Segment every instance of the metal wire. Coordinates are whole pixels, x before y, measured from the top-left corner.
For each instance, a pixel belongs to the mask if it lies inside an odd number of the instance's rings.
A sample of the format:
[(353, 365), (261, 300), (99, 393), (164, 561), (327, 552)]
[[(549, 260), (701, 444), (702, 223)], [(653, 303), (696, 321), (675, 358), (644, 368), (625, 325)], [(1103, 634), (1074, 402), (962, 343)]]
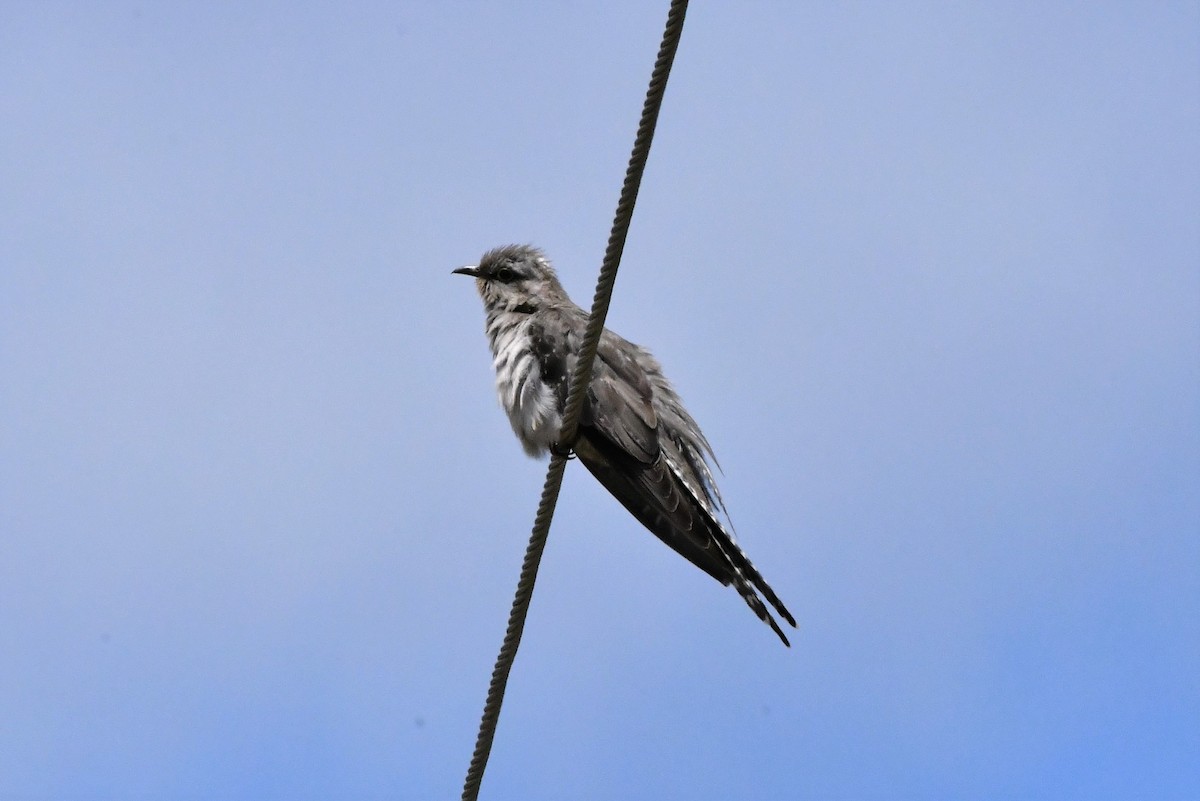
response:
[(476, 801), (493, 742), (508, 677), (518, 649), (534, 586), (564, 474), (568, 450), (576, 438), (580, 413), (600, 337), (606, 318), (616, 276), (654, 133), (666, 85), (680, 38), (688, 4), (687, 0), (672, 0), (662, 40), (647, 92), (639, 125), (598, 280), (588, 324), (575, 368), (571, 375), (559, 441), (559, 452), (552, 455), (510, 614), (506, 634), (495, 664), (473, 755), (464, 784), (462, 801)]

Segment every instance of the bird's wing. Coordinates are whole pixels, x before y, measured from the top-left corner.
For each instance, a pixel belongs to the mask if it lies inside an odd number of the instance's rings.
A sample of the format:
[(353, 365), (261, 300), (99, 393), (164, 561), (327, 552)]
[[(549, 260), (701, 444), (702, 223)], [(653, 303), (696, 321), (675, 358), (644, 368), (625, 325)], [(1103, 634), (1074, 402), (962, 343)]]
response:
[(675, 457), (675, 449), (660, 439), (663, 430), (654, 405), (654, 385), (623, 340), (606, 332), (599, 345), (591, 382), (585, 399), (576, 451), (582, 463), (645, 527), (686, 558), (725, 585), (735, 579), (731, 567), (714, 540), (714, 529), (721, 528), (708, 512), (708, 507), (688, 486), (684, 468)]
[[(724, 585), (733, 584), (750, 608), (788, 645), (788, 640), (756, 593), (756, 587), (794, 627), (795, 621), (719, 521), (716, 508), (720, 501), (708, 487), (713, 482), (698, 447), (671, 424), (681, 415), (668, 407), (669, 420), (661, 420), (655, 408), (656, 393), (668, 386), (658, 370), (648, 373), (644, 352), (606, 330), (600, 339), (591, 380), (585, 395), (575, 451), (581, 462), (632, 515), (664, 543)], [(545, 328), (561, 331), (562, 337), (549, 337), (538, 331), (548, 350), (538, 358), (549, 365), (560, 359), (568, 374), (573, 370), (582, 330), (577, 320), (563, 319), (560, 324), (550, 323)], [(699, 431), (672, 391), (669, 399), (685, 417), (679, 418)], [(565, 401), (565, 375), (559, 389)]]
[[(618, 337), (605, 330), (599, 342), (591, 380), (585, 394), (575, 450), (584, 466), (645, 526), (668, 545), (723, 583), (729, 584), (731, 570), (713, 546), (705, 521), (678, 477), (665, 462), (659, 440), (659, 422), (654, 405), (654, 387), (649, 376), (636, 358), (638, 352)], [(545, 309), (531, 325), (530, 333), (542, 378), (555, 383), (560, 405), (565, 404), (568, 376), (573, 372), (587, 317), (580, 311), (569, 308)]]
[(659, 457), (658, 420), (653, 403), (653, 388), (647, 376), (634, 359), (620, 349), (606, 331), (601, 338), (593, 368), (592, 378), (586, 393), (580, 422), (582, 426), (601, 434), (629, 458), (643, 465), (653, 464)]
[[(624, 342), (604, 330), (594, 362), (592, 378), (586, 392), (580, 418), (580, 426), (598, 432), (629, 459), (641, 464), (652, 464), (659, 456), (658, 420), (654, 405), (654, 388), (649, 377), (633, 355), (625, 353), (618, 344)], [(555, 387), (560, 409), (565, 406), (568, 380), (574, 370), (587, 320), (587, 315), (577, 308), (550, 307), (540, 312), (530, 324), (528, 332), (541, 379)]]

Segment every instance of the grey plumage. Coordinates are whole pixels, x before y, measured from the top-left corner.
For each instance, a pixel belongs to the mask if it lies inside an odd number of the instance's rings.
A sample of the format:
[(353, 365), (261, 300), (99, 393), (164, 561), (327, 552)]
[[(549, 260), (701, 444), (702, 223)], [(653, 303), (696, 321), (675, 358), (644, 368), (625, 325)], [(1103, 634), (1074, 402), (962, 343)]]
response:
[[(601, 337), (573, 448), (580, 461), (651, 533), (724, 585), (732, 584), (751, 609), (774, 630), (785, 645), (791, 645), (762, 600), (794, 627), (796, 621), (739, 547), (721, 519), (725, 509), (708, 463), (716, 464), (712, 448), (649, 352), (605, 329)], [(538, 457), (556, 445), (566, 399), (568, 379), (581, 346), (588, 315), (569, 299), (548, 259), (539, 249), (511, 244), (484, 253), (478, 265), (452, 271), (474, 277), (485, 307), (487, 336), (493, 354), (498, 399), (527, 454)]]

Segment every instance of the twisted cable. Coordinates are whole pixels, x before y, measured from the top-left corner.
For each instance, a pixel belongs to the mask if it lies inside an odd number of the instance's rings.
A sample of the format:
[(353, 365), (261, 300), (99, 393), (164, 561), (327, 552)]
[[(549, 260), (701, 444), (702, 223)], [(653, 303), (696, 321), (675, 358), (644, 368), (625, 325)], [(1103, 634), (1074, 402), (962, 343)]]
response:
[(570, 377), (558, 448), (552, 455), (513, 602), (505, 635), (492, 675), (472, 758), (464, 784), (462, 801), (476, 801), (493, 742), (508, 678), (517, 652), (561, 485), (569, 450), (577, 436), (579, 416), (611, 298), (616, 276), (649, 152), (670, 71), (678, 45), (687, 8), (687, 0), (672, 0), (662, 41), (652, 74), (602, 265), (584, 338), (575, 367)]

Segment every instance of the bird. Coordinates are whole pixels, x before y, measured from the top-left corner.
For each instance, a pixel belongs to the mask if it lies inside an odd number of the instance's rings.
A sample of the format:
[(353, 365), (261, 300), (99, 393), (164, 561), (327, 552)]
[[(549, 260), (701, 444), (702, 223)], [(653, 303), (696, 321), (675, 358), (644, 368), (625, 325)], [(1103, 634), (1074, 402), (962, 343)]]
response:
[(754, 613), (790, 648), (790, 642), (766, 604), (794, 628), (797, 622), (735, 540), (729, 518), (709, 464), (719, 469), (712, 447), (649, 351), (606, 329), (602, 331), (574, 443), (558, 443), (569, 383), (584, 336), (589, 315), (569, 298), (545, 252), (531, 245), (505, 245), (485, 252), (477, 264), (454, 269), (452, 273), (473, 277), (485, 310), (485, 331), (493, 358), (498, 400), (527, 455), (537, 458), (550, 451), (574, 456), (648, 531), (724, 586), (732, 585)]

